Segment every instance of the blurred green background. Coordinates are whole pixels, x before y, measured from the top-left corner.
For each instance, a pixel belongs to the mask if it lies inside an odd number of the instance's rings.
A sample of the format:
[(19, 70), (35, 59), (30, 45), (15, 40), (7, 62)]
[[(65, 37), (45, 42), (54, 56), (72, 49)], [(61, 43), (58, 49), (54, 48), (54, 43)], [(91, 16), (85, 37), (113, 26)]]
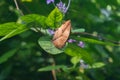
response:
[[(52, 71), (43, 72), (39, 72), (38, 69), (52, 64), (54, 60), (56, 64), (63, 65), (71, 66), (73, 64), (69, 61), (71, 57), (66, 54), (50, 55), (39, 46), (37, 41), (41, 35), (31, 30), (24, 32), (21, 34), (5, 40), (1, 42), (0, 41), (0, 80), (53, 80), (53, 76), (51, 72)], [(120, 0), (72, 0), (71, 3), (70, 7), (65, 17), (66, 20), (71, 18), (72, 27), (73, 29), (80, 28), (84, 28), (87, 32), (92, 33), (99, 34), (106, 38), (110, 40), (116, 41), (120, 41)], [(95, 69), (86, 69), (84, 73), (83, 73), (76, 68), (73, 70), (69, 72), (69, 71), (64, 72), (64, 71), (57, 73), (57, 80), (120, 80), (120, 47), (116, 46), (111, 46), (105, 45), (105, 46), (94, 44), (89, 43), (85, 43), (87, 47), (87, 49), (89, 53), (93, 57), (94, 61), (99, 62), (103, 62), (106, 64), (104, 67)], [(17, 0), (19, 7), (25, 15), (28, 14), (38, 14), (47, 16), (54, 8), (55, 7), (51, 4), (47, 5), (45, 0)], [(19, 15), (16, 10), (16, 6), (15, 5), (14, 0), (0, 0), (0, 24), (8, 22), (18, 21)], [(6, 54), (9, 53), (9, 58), (5, 60), (2, 62), (3, 58), (1, 58), (2, 55)], [(66, 3), (69, 1), (65, 0), (61, 0)], [(55, 0), (55, 3), (59, 2), (59, 0)], [(90, 37), (92, 36), (88, 36), (82, 35), (85, 37)], [(79, 68), (79, 63), (78, 66)]]

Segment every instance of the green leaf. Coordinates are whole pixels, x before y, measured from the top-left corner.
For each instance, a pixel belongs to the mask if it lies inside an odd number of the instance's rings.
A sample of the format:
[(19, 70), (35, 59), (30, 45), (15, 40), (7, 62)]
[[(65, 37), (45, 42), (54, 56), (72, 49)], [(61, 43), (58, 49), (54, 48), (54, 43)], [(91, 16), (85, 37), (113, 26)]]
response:
[(85, 29), (82, 28), (78, 29), (72, 30), (72, 34), (73, 33), (85, 32)]
[(26, 15), (21, 17), (20, 18), (18, 21), (18, 23), (27, 24), (31, 23), (35, 23), (39, 25), (41, 26), (39, 27), (46, 28), (45, 22), (46, 18), (45, 16), (34, 14), (28, 14), (30, 15)]
[(0, 41), (4, 40), (8, 38), (12, 37), (25, 31), (29, 29), (25, 26), (26, 25), (15, 23), (16, 22), (12, 22), (3, 24), (0, 25), (0, 29), (1, 33), (0, 31), (0, 36), (5, 36), (1, 38)]
[(21, 0), (21, 2), (32, 2), (34, 0)]
[(56, 48), (51, 41), (50, 37), (46, 37), (48, 36), (39, 38), (38, 42), (41, 47), (47, 52), (51, 54), (58, 54), (64, 52), (61, 50)]
[(8, 34), (10, 32), (19, 27), (15, 25), (17, 24), (14, 22), (8, 22), (10, 23), (0, 24), (0, 36), (4, 36)]
[(91, 65), (93, 66), (89, 66), (89, 70), (91, 68), (100, 68), (106, 65), (102, 62), (97, 62), (93, 64)]
[(5, 62), (16, 53), (17, 49), (13, 49), (15, 50), (11, 50), (5, 53), (3, 54), (5, 55), (0, 56), (0, 64)]
[(53, 10), (52, 11), (47, 18), (46, 21), (47, 26), (48, 26), (53, 29), (59, 26), (59, 24), (57, 23), (61, 22), (62, 18), (63, 20), (63, 15), (57, 7)]
[(75, 37), (76, 40), (80, 40), (86, 42), (94, 44), (105, 45), (118, 46), (118, 45), (108, 42), (104, 42), (99, 40), (89, 38), (79, 37)]
[(67, 69), (67, 67), (63, 65), (56, 65), (54, 66), (49, 66), (38, 69), (38, 71), (49, 71), (58, 69), (62, 68), (63, 70)]
[(73, 44), (70, 44), (66, 47), (65, 52), (65, 53), (71, 56), (75, 56), (80, 57), (84, 60), (89, 63), (93, 63), (93, 59), (91, 55), (91, 54), (88, 53), (85, 49), (81, 48), (80, 47)]
[(71, 61), (74, 66), (79, 62), (80, 62), (81, 57), (77, 56), (75, 56), (71, 58)]

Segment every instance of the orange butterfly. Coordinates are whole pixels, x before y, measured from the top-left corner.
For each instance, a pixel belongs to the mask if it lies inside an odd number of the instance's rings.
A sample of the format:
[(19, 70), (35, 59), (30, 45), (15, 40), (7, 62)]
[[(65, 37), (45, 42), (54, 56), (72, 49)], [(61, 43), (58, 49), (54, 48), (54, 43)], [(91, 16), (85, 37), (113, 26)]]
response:
[(71, 27), (71, 21), (69, 20), (67, 21), (61, 25), (61, 27), (56, 30), (53, 37), (52, 41), (55, 47), (60, 49), (63, 48), (63, 47), (68, 39), (69, 35), (70, 35)]

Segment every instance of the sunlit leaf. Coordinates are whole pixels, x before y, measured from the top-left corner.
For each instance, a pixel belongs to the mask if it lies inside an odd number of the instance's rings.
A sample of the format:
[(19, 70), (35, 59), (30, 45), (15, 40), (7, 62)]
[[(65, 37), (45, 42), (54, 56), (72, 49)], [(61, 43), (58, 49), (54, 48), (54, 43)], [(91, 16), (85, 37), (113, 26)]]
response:
[(16, 29), (17, 28), (19, 27), (15, 25), (17, 24), (14, 22), (10, 22), (8, 23), (0, 24), (0, 36), (4, 36), (10, 32)]
[(49, 27), (54, 29), (54, 28), (58, 27), (58, 23), (61, 22), (62, 18), (63, 20), (63, 15), (57, 7), (53, 10), (51, 10), (53, 11), (49, 14), (47, 19), (46, 20), (47, 27), (48, 25)]
[[(26, 24), (31, 23), (35, 23), (39, 25), (41, 26), (39, 27), (46, 28), (45, 23), (46, 17), (41, 15), (33, 14), (28, 14), (30, 15), (25, 15), (21, 17), (20, 18), (18, 21), (18, 23)], [(29, 26), (28, 25), (28, 27), (29, 27)]]
[(16, 22), (12, 22), (8, 23), (2, 24), (0, 26), (0, 36), (5, 36), (1, 38), (0, 41), (4, 40), (8, 38), (12, 37), (25, 31), (29, 29), (25, 26), (26, 25), (15, 23)]
[(75, 65), (79, 62), (80, 62), (81, 57), (77, 56), (73, 57), (71, 59), (72, 64)]
[(23, 2), (32, 2), (32, 0), (20, 0)]

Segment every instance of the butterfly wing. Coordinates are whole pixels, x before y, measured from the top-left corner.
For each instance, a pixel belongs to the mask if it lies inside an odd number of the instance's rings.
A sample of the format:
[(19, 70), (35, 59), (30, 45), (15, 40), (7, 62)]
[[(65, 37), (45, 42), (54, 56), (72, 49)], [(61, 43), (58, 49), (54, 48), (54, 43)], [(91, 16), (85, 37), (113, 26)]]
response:
[(53, 41), (54, 46), (60, 49), (64, 46), (66, 41), (66, 37), (64, 36), (62, 36)]
[(62, 29), (60, 28), (58, 28), (55, 32), (52, 40), (56, 40), (58, 38), (62, 35)]
[(62, 48), (65, 44), (70, 34), (71, 27), (71, 23), (69, 19), (68, 21), (67, 21), (63, 24), (62, 25), (59, 29), (58, 27), (58, 29), (55, 33), (53, 37), (53, 41), (52, 41), (55, 47), (60, 48)]

